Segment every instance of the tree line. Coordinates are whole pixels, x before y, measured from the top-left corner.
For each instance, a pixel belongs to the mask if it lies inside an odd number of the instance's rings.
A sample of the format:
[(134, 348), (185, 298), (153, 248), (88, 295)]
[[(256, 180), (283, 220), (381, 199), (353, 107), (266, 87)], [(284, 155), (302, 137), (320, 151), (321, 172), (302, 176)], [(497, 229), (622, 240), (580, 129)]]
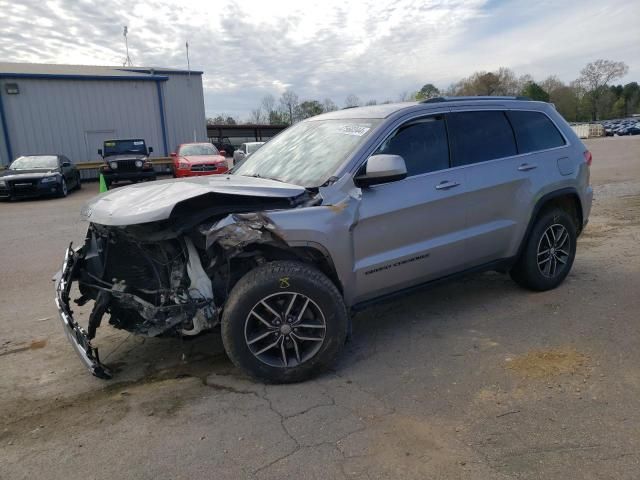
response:
[[(529, 74), (518, 76), (509, 68), (502, 67), (492, 72), (478, 71), (441, 90), (432, 83), (425, 84), (418, 91), (402, 92), (394, 101), (419, 101), (441, 96), (474, 96), (478, 95), (495, 96), (524, 96), (532, 99), (553, 103), (567, 121), (580, 122), (626, 117), (640, 111), (640, 87), (636, 81), (618, 85), (614, 82), (628, 73), (628, 66), (623, 62), (600, 59), (589, 63), (581, 70), (578, 78), (566, 84), (554, 75), (537, 81)], [(265, 96), (257, 107), (252, 110), (249, 118), (241, 122), (231, 116), (223, 114), (208, 119), (208, 123), (233, 125), (243, 123), (266, 124), (292, 124), (313, 116), (341, 108), (330, 97), (323, 100), (309, 99), (301, 100), (293, 90), (287, 89), (278, 100), (271, 94)], [(394, 102), (391, 98), (380, 102), (374, 99), (363, 101), (355, 94), (350, 94), (345, 98), (342, 108)]]

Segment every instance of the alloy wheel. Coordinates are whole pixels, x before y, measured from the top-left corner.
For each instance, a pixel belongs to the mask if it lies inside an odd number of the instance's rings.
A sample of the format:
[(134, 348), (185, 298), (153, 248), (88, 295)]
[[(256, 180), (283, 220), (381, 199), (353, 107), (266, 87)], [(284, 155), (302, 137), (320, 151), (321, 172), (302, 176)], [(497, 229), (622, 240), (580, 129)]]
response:
[(252, 308), (245, 321), (245, 342), (251, 353), (261, 362), (273, 367), (294, 367), (306, 362), (317, 354), (324, 342), (326, 331), (326, 321), (322, 311), (315, 302), (305, 295), (294, 292), (281, 292), (267, 296), (260, 301)]
[(569, 240), (569, 233), (563, 225), (559, 224), (553, 224), (547, 228), (538, 242), (537, 255), (537, 263), (540, 273), (547, 278), (552, 278), (556, 276), (563, 270), (569, 259), (571, 251), (571, 244)]

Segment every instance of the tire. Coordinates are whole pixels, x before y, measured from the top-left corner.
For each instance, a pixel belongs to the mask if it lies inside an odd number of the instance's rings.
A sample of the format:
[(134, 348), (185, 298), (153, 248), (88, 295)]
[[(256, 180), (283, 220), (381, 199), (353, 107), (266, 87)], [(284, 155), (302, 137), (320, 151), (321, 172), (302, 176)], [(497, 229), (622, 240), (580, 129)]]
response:
[(511, 278), (519, 285), (525, 288), (536, 291), (545, 291), (555, 288), (563, 282), (571, 269), (575, 257), (577, 233), (573, 217), (567, 211), (557, 208), (543, 210), (536, 219), (522, 251), (520, 257), (510, 272)]
[[(252, 377), (274, 383), (289, 383), (303, 381), (317, 374), (335, 361), (344, 346), (348, 324), (348, 313), (342, 297), (335, 285), (322, 273), (312, 266), (292, 261), (276, 261), (261, 266), (245, 274), (234, 287), (226, 302), (221, 324), (222, 339), (226, 352), (234, 364)], [(273, 346), (261, 353), (269, 345)]]
[(76, 189), (79, 190), (82, 188), (81, 181), (81, 176), (79, 172), (78, 172), (76, 180)]
[(58, 194), (59, 197), (62, 198), (67, 197), (68, 193), (68, 189), (66, 181), (67, 180), (63, 177), (61, 180), (60, 186), (60, 190)]

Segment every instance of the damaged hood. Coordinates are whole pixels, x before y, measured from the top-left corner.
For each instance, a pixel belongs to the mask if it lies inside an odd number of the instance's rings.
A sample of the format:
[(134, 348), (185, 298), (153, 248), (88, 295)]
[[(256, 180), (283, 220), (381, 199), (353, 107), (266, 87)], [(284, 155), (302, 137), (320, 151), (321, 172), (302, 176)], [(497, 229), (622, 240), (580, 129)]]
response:
[(305, 189), (299, 186), (266, 179), (234, 175), (218, 175), (166, 180), (135, 184), (130, 186), (112, 190), (93, 198), (82, 208), (81, 216), (88, 221), (102, 225), (119, 226), (140, 224), (168, 219), (175, 205), (185, 200), (212, 193), (250, 197), (277, 198), (294, 198), (304, 193)]

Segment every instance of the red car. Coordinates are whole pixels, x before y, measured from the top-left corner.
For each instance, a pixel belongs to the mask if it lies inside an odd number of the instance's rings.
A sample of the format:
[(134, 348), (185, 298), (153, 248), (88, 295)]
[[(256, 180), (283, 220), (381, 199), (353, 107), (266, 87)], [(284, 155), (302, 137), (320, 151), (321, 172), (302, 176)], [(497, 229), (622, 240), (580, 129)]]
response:
[(179, 146), (176, 152), (170, 154), (173, 159), (173, 171), (176, 178), (226, 173), (229, 170), (224, 151), (220, 151), (213, 145), (209, 143), (184, 143)]

